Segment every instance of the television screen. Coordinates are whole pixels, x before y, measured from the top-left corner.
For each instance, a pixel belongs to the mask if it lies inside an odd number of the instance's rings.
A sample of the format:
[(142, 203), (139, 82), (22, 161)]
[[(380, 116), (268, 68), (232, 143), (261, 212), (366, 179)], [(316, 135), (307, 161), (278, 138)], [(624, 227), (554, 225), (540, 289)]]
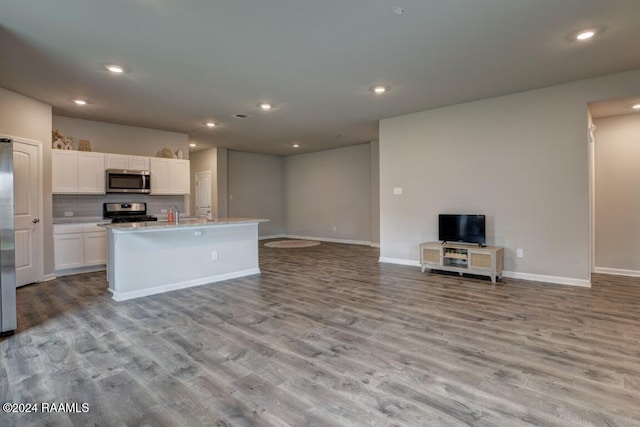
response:
[(481, 215), (439, 214), (439, 240), (446, 242), (455, 242), (476, 243), (482, 245), (486, 245), (485, 226), (485, 216)]

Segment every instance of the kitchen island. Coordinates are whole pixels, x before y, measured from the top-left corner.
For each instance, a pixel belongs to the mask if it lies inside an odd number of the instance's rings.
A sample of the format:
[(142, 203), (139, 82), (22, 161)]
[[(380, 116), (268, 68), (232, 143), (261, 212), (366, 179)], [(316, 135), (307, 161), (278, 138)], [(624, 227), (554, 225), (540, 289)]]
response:
[(258, 223), (269, 220), (246, 218), (219, 218), (214, 220), (197, 219), (193, 220), (183, 220), (178, 223), (158, 222), (148, 222), (113, 224), (101, 224), (107, 231), (107, 276), (110, 291), (116, 301), (121, 301), (260, 273), (258, 255)]

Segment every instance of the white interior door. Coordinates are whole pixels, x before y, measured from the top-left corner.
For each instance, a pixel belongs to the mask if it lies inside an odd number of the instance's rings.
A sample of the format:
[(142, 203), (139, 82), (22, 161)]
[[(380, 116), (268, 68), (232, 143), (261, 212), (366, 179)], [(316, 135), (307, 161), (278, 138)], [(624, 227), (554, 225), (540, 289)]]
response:
[(41, 198), (40, 161), (40, 146), (14, 139), (14, 188), (15, 218), (15, 247), (16, 269), (16, 285), (19, 286), (40, 281), (41, 277), (42, 253), (42, 225), (40, 221), (41, 208), (40, 203)]
[(196, 215), (199, 217), (207, 217), (211, 211), (211, 171), (196, 172), (196, 179), (195, 183), (196, 189)]

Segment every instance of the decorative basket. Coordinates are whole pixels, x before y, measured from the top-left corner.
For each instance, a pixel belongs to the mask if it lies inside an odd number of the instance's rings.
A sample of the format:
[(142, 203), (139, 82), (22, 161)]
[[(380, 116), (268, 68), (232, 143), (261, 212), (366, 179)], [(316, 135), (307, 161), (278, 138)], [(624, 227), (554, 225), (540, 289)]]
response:
[(89, 140), (80, 140), (78, 144), (78, 151), (88, 151), (88, 152), (92, 151), (91, 144)]
[(173, 158), (173, 153), (171, 149), (169, 148), (164, 148), (162, 151), (162, 157), (165, 158)]

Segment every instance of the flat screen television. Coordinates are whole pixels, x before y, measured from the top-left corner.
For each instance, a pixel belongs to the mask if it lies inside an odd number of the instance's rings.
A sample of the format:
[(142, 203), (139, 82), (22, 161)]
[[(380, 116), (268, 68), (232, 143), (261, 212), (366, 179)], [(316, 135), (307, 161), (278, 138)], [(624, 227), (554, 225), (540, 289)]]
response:
[(474, 243), (483, 246), (486, 244), (485, 226), (485, 215), (457, 214), (439, 214), (439, 240), (446, 242), (453, 242)]

